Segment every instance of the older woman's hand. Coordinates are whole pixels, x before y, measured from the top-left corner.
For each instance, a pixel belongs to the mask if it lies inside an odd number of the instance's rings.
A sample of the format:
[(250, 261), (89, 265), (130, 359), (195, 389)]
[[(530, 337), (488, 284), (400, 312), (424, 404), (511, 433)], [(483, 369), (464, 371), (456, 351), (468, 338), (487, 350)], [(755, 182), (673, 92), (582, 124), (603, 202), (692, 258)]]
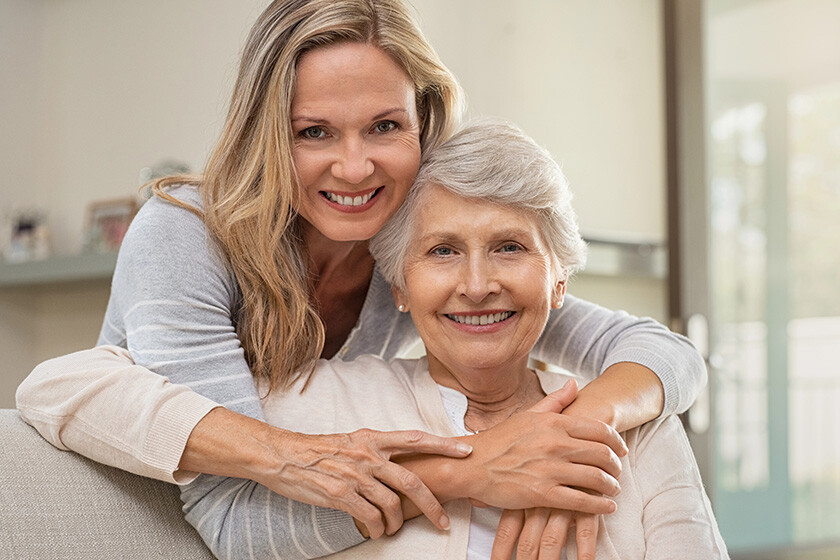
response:
[(618, 456), (626, 454), (626, 445), (614, 429), (599, 421), (558, 414), (576, 397), (577, 385), (572, 381), (562, 389), (546, 397), (528, 411), (515, 414), (509, 419), (486, 431), (467, 438), (474, 448), (474, 453), (463, 462), (470, 474), (464, 493), (471, 498), (493, 506), (509, 509), (525, 509), (535, 507), (546, 507), (594, 514), (611, 513), (615, 508), (615, 502), (604, 496), (616, 496), (620, 490), (617, 478), (622, 470)]
[(569, 529), (574, 521), (576, 529), (577, 560), (595, 560), (599, 519), (596, 515), (546, 508), (532, 508), (525, 510), (505, 510), (500, 521), (492, 551), (491, 560), (510, 560), (516, 551), (516, 560), (560, 560), (563, 547), (566, 545)]

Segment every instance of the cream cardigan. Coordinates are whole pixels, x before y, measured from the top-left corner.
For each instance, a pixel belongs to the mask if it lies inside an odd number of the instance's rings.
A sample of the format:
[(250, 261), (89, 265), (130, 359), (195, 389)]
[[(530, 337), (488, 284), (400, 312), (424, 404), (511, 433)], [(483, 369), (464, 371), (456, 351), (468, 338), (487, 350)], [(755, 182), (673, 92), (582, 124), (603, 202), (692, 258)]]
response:
[[(623, 433), (630, 453), (622, 459), (621, 493), (617, 499), (618, 511), (601, 519), (597, 555), (599, 560), (674, 560), (708, 560), (729, 558), (702, 485), (696, 463), (679, 420), (672, 415)], [(438, 386), (428, 373), (426, 359), (389, 361), (368, 354), (350, 362), (321, 360), (305, 392), (299, 393), (302, 381), (285, 393), (273, 393), (262, 403), (267, 422), (291, 430), (310, 433), (350, 432), (358, 429), (397, 430), (418, 429), (446, 436), (457, 435), (447, 415)], [(403, 560), (436, 558), (461, 560), (465, 558), (469, 535), (471, 507), (466, 500), (457, 500), (444, 505), (451, 519), (450, 531), (438, 531), (423, 516), (407, 521), (396, 535), (368, 541), (329, 557), (345, 559), (393, 558)], [(546, 393), (559, 389), (569, 377), (560, 374), (539, 372), (540, 382)], [(571, 544), (567, 545), (566, 558), (577, 558), (574, 539), (570, 534)]]

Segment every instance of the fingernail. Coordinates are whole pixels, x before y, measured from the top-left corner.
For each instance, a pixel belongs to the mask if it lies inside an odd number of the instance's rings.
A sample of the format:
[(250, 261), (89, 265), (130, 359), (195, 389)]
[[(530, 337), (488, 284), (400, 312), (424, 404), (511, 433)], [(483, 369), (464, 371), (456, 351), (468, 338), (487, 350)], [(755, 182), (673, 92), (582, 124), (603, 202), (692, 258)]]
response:
[(610, 513), (614, 513), (616, 511), (617, 507), (616, 503), (613, 501), (611, 501), (610, 504)]
[(440, 524), (443, 530), (449, 530), (450, 526), (450, 521), (449, 517), (445, 514), (443, 514), (440, 519)]
[(460, 442), (456, 445), (456, 450), (460, 453), (465, 454), (463, 455), (468, 455), (472, 452), (473, 448), (470, 445)]

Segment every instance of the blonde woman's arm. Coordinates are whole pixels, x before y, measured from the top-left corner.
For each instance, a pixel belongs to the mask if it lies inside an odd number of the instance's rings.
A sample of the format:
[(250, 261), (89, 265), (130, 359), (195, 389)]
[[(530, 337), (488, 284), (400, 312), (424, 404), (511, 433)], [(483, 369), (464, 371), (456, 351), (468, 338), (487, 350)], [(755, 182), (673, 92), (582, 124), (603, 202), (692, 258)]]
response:
[(669, 330), (655, 320), (605, 308), (594, 303), (567, 295), (563, 307), (552, 311), (547, 325), (532, 354), (538, 360), (561, 367), (580, 377), (582, 388), (577, 399), (564, 413), (595, 418), (623, 431), (640, 425), (655, 418), (683, 412), (688, 409), (707, 381), (707, 373), (703, 359), (688, 339)]
[(184, 484), (195, 479), (198, 473), (178, 469), (186, 443), (194, 428), (208, 413), (220, 405), (184, 386), (170, 383), (168, 379), (134, 364), (127, 350), (114, 346), (101, 346), (45, 361), (37, 366), (18, 388), (16, 395), (17, 407), (23, 419), (35, 428), (46, 440), (59, 449), (75, 451), (95, 461), (140, 475), (172, 483)]

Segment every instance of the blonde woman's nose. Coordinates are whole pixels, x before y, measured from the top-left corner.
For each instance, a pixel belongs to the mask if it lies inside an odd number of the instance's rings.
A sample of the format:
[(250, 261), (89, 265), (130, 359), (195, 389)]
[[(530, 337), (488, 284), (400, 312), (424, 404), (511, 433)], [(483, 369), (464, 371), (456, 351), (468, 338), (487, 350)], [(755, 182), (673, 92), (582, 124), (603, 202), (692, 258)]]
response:
[(332, 166), (332, 172), (334, 176), (348, 183), (355, 184), (360, 183), (374, 173), (374, 165), (372, 160), (368, 156), (364, 141), (360, 139), (352, 138), (341, 142), (339, 146), (335, 161)]

